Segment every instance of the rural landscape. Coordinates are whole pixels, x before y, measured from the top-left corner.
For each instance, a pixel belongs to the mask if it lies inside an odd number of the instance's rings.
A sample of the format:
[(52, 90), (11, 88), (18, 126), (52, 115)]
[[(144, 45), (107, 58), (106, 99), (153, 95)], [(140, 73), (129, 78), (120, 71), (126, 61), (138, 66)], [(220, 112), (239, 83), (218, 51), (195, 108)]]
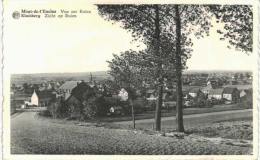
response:
[[(210, 29), (214, 24), (221, 23), (225, 27), (214, 31), (223, 37), (218, 40), (227, 42), (225, 46), (231, 50), (238, 50), (247, 55), (252, 54), (253, 14), (251, 5), (207, 5), (147, 4), (145, 5), (95, 5), (99, 16), (106, 21), (112, 23), (120, 23), (121, 27), (132, 34), (134, 41), (141, 41), (146, 49), (121, 51), (117, 54), (111, 53), (113, 59), (107, 59), (104, 63), (108, 66), (108, 70), (98, 71), (87, 71), (77, 70), (73, 72), (12, 74), (10, 84), (11, 154), (75, 154), (100, 155), (253, 155), (253, 71), (242, 68), (238, 70), (233, 70), (229, 68), (211, 70), (207, 68), (199, 70), (194, 70), (187, 65), (193, 54), (193, 38), (202, 38), (210, 35)], [(200, 63), (204, 63), (208, 59), (204, 58)], [(230, 58), (230, 63), (237, 63)], [(223, 61), (218, 61), (220, 67)]]

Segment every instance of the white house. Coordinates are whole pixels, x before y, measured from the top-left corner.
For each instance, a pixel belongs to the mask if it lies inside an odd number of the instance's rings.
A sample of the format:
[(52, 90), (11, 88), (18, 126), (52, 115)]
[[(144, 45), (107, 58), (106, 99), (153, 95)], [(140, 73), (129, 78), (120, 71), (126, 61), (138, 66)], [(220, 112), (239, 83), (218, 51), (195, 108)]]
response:
[(245, 90), (241, 90), (240, 93), (240, 98), (246, 96), (247, 92), (246, 94)]
[(211, 98), (218, 99), (219, 100), (223, 98), (223, 93), (224, 89), (222, 88), (218, 88), (216, 89), (212, 89), (210, 90), (208, 95), (208, 99), (213, 99)]
[(31, 97), (31, 105), (33, 105), (38, 106), (39, 102), (39, 100), (38, 96), (35, 91), (35, 89)]
[(223, 98), (229, 101), (238, 102), (240, 97), (240, 93), (238, 89), (236, 88), (230, 88), (226, 87), (228, 88), (224, 88), (223, 94)]
[(188, 94), (192, 97), (194, 98), (198, 96), (199, 95), (201, 91), (200, 88), (191, 88), (193, 89), (189, 90)]

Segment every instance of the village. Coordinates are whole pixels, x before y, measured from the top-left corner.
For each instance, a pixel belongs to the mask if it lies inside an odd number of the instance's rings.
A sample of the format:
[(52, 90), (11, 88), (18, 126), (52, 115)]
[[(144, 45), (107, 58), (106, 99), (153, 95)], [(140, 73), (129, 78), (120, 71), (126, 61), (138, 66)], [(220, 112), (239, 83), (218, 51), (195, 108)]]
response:
[[(81, 104), (83, 95), (91, 90), (99, 97), (103, 97), (109, 101), (115, 101), (112, 103), (108, 103), (103, 106), (102, 107), (103, 112), (107, 112), (102, 116), (114, 115), (114, 116), (130, 114), (130, 108), (125, 108), (125, 105), (120, 104), (120, 97), (118, 96), (120, 89), (112, 88), (111, 84), (112, 80), (95, 81), (90, 72), (89, 81), (80, 80), (66, 81), (50, 81), (38, 84), (29, 84), (25, 83), (19, 86), (19, 85), (12, 84), (11, 89), (11, 113), (13, 113), (17, 110), (35, 107), (48, 107), (52, 106), (51, 104), (56, 102), (60, 99), (64, 100), (66, 106), (72, 106), (76, 104)], [(191, 74), (187, 74), (183, 76), (183, 90), (184, 108), (208, 108), (214, 105), (224, 105), (241, 103), (249, 99), (252, 101), (252, 75), (248, 72), (243, 73), (238, 73), (227, 75), (218, 75), (201, 73)], [(135, 108), (137, 113), (154, 110), (158, 96), (155, 89), (145, 85), (139, 92), (138, 96), (135, 101)], [(165, 91), (163, 94), (163, 109), (174, 110), (176, 106), (176, 95), (173, 83), (169, 84), (165, 83)], [(252, 108), (252, 106), (247, 106), (248, 108)], [(77, 112), (76, 108), (73, 112)], [(75, 116), (77, 113), (73, 113)]]
[[(15, 84), (11, 84), (11, 101), (12, 139), (12, 153), (28, 153), (32, 149), (33, 153), (46, 154), (69, 153), (73, 154), (77, 153), (86, 154), (100, 153), (105, 154), (183, 154), (189, 150), (189, 154), (227, 154), (231, 153), (238, 154), (246, 153), (250, 154), (252, 150), (252, 110), (253, 106), (252, 99), (252, 73), (240, 71), (227, 73), (219, 72), (211, 72), (206, 74), (198, 72), (186, 73), (183, 76), (183, 109), (185, 129), (185, 133), (175, 132), (176, 124), (175, 120), (176, 112), (176, 90), (173, 83), (164, 82), (163, 103), (161, 112), (162, 120), (162, 127), (161, 131), (155, 131), (154, 120), (156, 105), (158, 94), (155, 88), (151, 86), (145, 85), (136, 92), (132, 108), (126, 90), (117, 86), (111, 78), (102, 75), (103, 78), (93, 76), (91, 72), (82, 74), (86, 76), (83, 81), (81, 77), (58, 78), (39, 80), (44, 78), (34, 78), (35, 83), (29, 81), (30, 78), (22, 77), (22, 83), (14, 79)], [(35, 139), (32, 141), (27, 141), (29, 137)], [(175, 146), (180, 146), (175, 149), (171, 148)], [(22, 135), (20, 130), (24, 130)], [(161, 148), (157, 148), (160, 143)], [(111, 147), (110, 143), (114, 143)]]
[[(10, 135), (6, 135), (10, 154), (66, 155), (212, 155), (255, 155), (255, 125), (256, 96), (255, 88), (257, 79), (255, 71), (256, 66), (253, 39), (253, 5), (179, 4), (97, 4), (81, 3), (76, 5), (71, 2), (58, 9), (56, 3), (50, 2), (53, 6), (43, 7), (38, 3), (40, 9), (48, 8), (66, 13), (75, 13), (74, 18), (59, 17), (59, 15), (48, 18), (40, 17), (37, 22), (32, 19), (21, 17), (17, 18), (14, 14), (21, 12), (17, 9), (11, 11), (12, 19), (10, 25), (21, 25), (21, 28), (13, 26), (9, 33), (15, 36), (19, 34), (18, 39), (5, 38), (11, 44), (19, 44), (18, 48), (7, 46), (9, 58), (6, 72), (5, 87), (4, 112), (11, 118), (5, 123)], [(81, 14), (74, 11), (89, 11), (88, 14)], [(35, 43), (36, 38), (39, 45), (27, 45)], [(37, 32), (31, 29), (38, 28)]]

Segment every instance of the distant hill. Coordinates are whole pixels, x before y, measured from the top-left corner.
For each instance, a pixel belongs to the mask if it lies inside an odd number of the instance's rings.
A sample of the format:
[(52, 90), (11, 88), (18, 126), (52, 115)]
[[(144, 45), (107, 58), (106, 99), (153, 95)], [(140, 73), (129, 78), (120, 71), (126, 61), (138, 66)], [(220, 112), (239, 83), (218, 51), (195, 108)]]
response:
[(110, 76), (107, 71), (98, 71), (94, 72), (84, 72), (66, 73), (45, 73), (27, 74), (12, 74), (11, 77), (11, 83), (20, 84), (26, 83), (30, 83), (35, 84), (53, 80), (54, 81), (61, 81), (76, 80), (80, 80), (89, 81), (90, 79), (90, 75), (92, 74), (93, 79), (97, 81), (103, 80), (109, 78), (110, 78)]
[(185, 70), (183, 74), (202, 74), (200, 73), (211, 74), (215, 73), (218, 74), (228, 74), (241, 73), (245, 73), (247, 72), (252, 73), (252, 71), (248, 70), (249, 71), (245, 70)]
[[(20, 84), (26, 83), (30, 83), (35, 84), (53, 80), (54, 81), (61, 81), (76, 80), (80, 80), (89, 81), (90, 79), (90, 74), (92, 74), (93, 79), (97, 81), (99, 81), (110, 78), (112, 77), (108, 74), (108, 71), (96, 71), (94, 72), (84, 72), (64, 73), (46, 73), (26, 74), (15, 74), (11, 75), (11, 83)], [(186, 75), (191, 74), (199, 74), (204, 73), (211, 74), (215, 73), (221, 75), (227, 75), (237, 73), (243, 73), (248, 72), (253, 73), (250, 71), (228, 71), (214, 70), (210, 71), (204, 70), (206, 71), (200, 70), (187, 70), (182, 74)]]

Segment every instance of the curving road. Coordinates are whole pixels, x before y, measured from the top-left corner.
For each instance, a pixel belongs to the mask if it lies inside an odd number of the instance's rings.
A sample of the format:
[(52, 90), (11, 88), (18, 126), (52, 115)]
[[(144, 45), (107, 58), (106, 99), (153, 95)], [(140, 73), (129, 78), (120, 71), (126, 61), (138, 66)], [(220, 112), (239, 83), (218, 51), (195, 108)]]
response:
[[(219, 122), (224, 121), (238, 120), (245, 119), (252, 119), (252, 109), (245, 109), (243, 110), (235, 110), (223, 111), (207, 113), (197, 114), (188, 115), (184, 115), (184, 124), (185, 128), (188, 128), (197, 126), (201, 126), (204, 124)], [(173, 117), (163, 117), (162, 120), (162, 128), (165, 129), (169, 129), (171, 130), (176, 128), (175, 116), (171, 116)], [(140, 128), (145, 129), (149, 128), (149, 129), (153, 128), (154, 120), (155, 119), (143, 119), (141, 120), (136, 120), (136, 127), (142, 129)], [(120, 122), (115, 122), (113, 123), (122, 126), (130, 126), (132, 125), (132, 121), (124, 121)]]

